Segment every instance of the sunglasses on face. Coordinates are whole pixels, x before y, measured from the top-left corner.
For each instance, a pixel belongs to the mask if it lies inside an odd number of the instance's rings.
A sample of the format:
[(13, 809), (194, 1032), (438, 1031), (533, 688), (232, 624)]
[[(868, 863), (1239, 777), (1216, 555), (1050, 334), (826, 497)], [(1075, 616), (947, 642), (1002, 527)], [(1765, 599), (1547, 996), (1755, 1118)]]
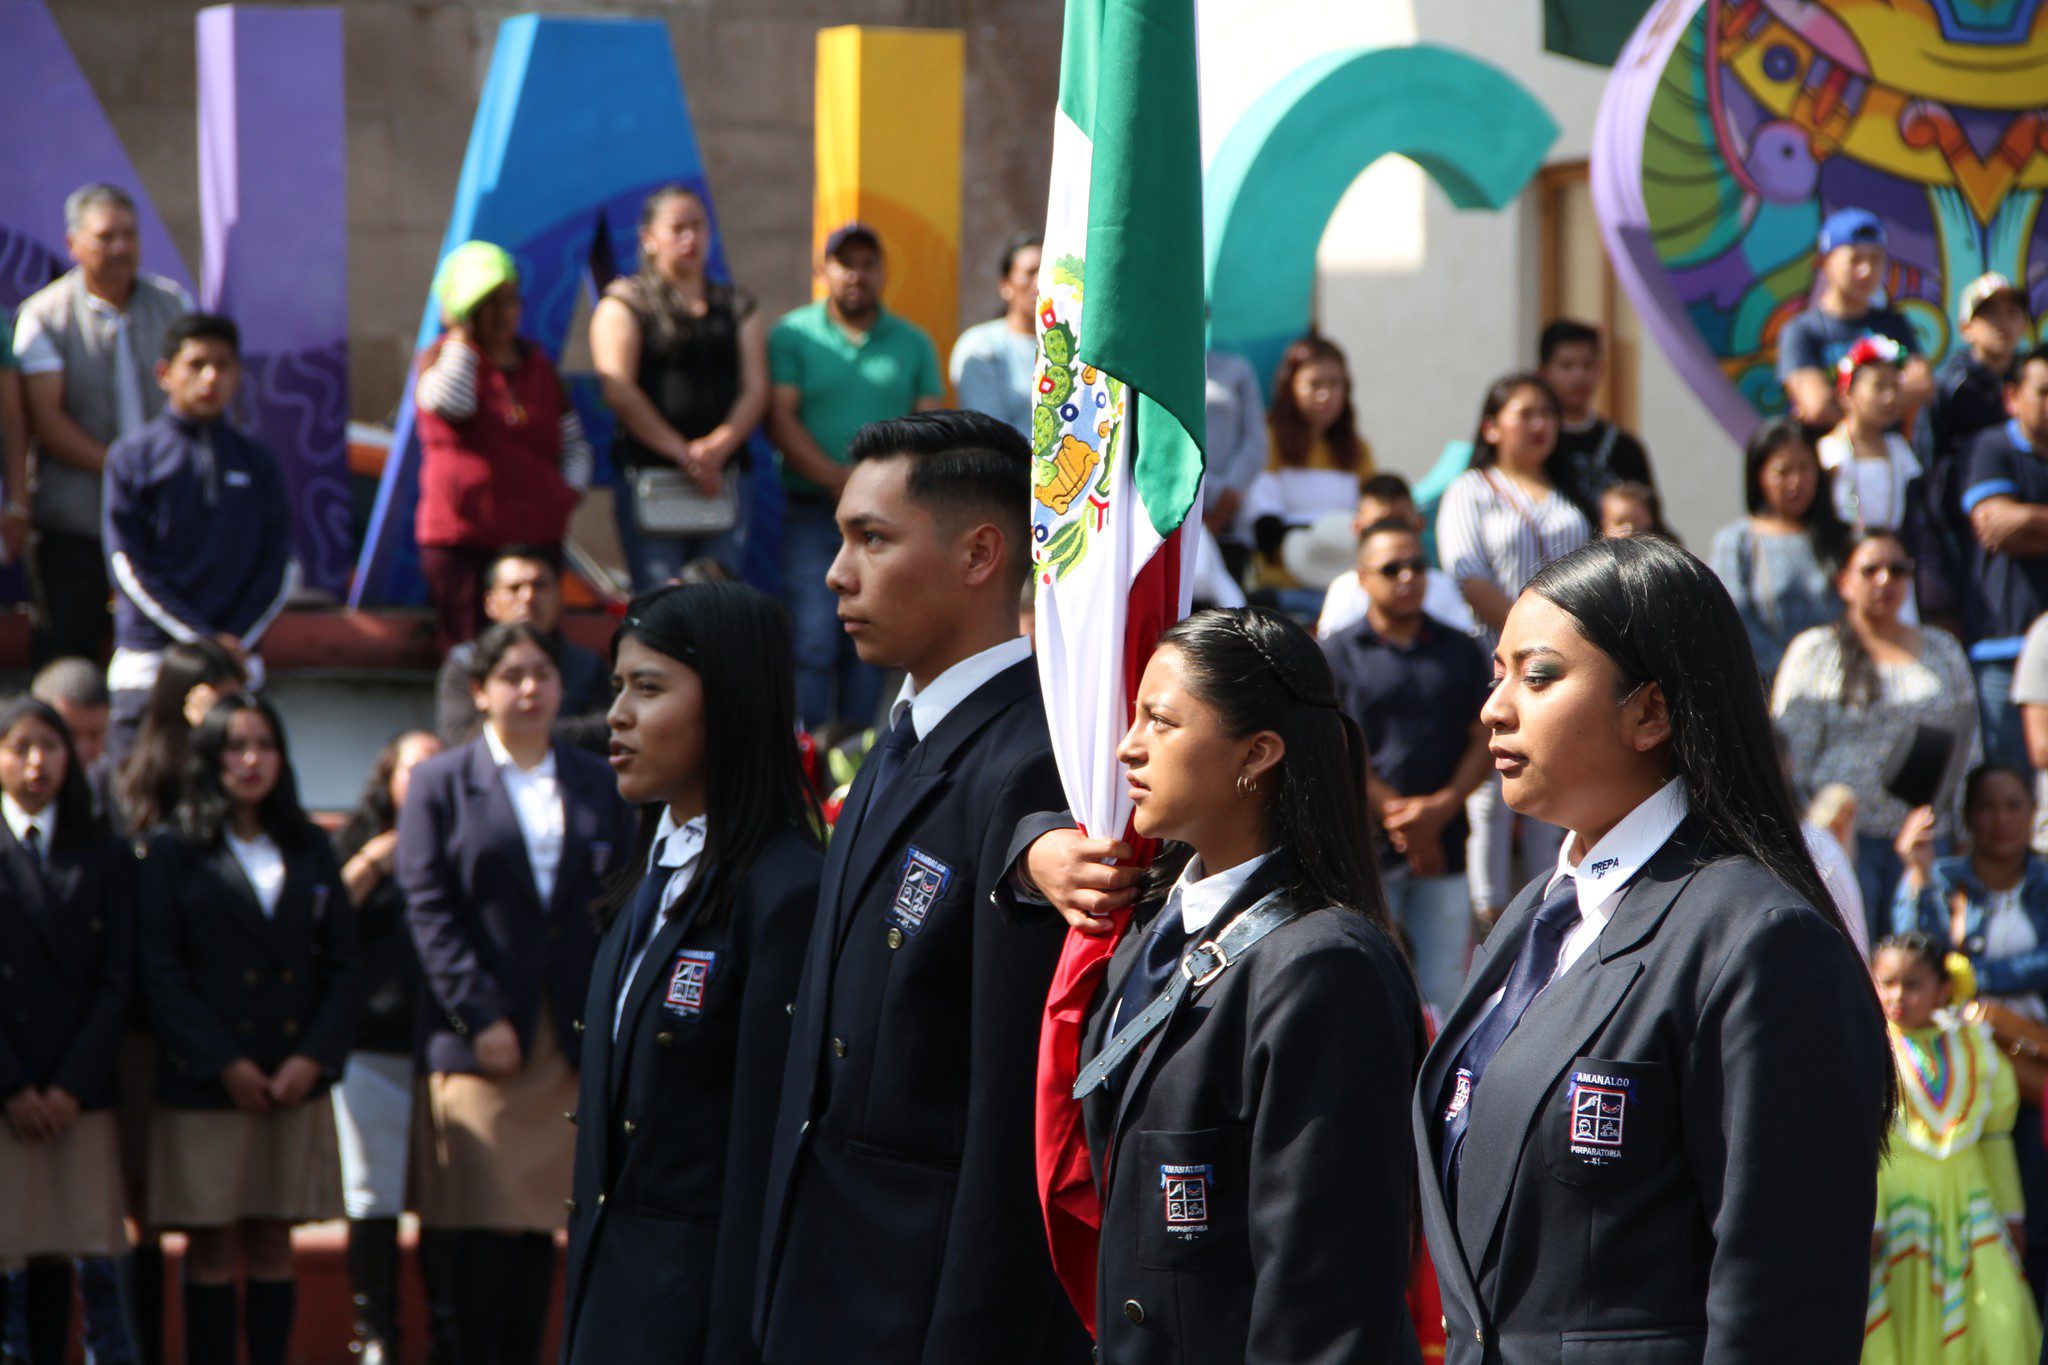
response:
[(1427, 572), (1427, 563), (1422, 557), (1396, 560), (1373, 568), (1372, 572), (1390, 579), (1397, 579), (1405, 573), (1411, 573), (1420, 576)]

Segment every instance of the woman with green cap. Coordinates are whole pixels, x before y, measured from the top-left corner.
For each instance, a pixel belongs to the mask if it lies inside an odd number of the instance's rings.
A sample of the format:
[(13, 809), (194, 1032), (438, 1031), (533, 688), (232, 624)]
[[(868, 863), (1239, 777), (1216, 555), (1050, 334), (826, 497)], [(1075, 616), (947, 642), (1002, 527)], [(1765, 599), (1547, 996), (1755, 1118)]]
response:
[(422, 456), (415, 530), (442, 651), (474, 636), (483, 624), (482, 601), (488, 567), (498, 551), (509, 546), (533, 546), (556, 558), (571, 513), (590, 480), (593, 460), (579, 420), (553, 363), (537, 344), (518, 335), (522, 308), (517, 265), (506, 251), (490, 242), (467, 241), (447, 254), (432, 286), (447, 330), (424, 352), (415, 391)]

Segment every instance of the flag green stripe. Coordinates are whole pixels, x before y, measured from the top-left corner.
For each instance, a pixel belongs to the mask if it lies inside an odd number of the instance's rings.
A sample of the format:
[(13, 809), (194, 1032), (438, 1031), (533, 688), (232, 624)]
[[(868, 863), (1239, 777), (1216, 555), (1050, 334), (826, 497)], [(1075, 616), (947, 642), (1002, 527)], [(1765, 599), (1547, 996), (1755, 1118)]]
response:
[(1205, 432), (1203, 347), (1202, 210), (1195, 28), (1193, 0), (1069, 0), (1060, 104), (1093, 142), (1087, 236), (1087, 295), (1079, 350), (1091, 363), (1127, 382), (1138, 395), (1132, 423), (1132, 475), (1155, 529), (1163, 535), (1181, 523), (1199, 488)]

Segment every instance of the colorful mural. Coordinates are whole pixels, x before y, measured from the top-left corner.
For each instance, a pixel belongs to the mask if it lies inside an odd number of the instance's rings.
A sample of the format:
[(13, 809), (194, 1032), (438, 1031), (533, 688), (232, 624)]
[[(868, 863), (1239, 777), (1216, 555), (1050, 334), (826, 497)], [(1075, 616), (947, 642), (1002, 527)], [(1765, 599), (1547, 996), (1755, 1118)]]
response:
[(2023, 284), (2037, 326), (2048, 310), (2048, 221), (2039, 212), (2048, 181), (2048, 0), (1663, 0), (1649, 12), (1617, 62), (1595, 128), (1592, 161), (1593, 198), (1616, 271), (1663, 349), (1731, 436), (1742, 440), (1758, 419), (1786, 405), (1775, 375), (1776, 338), (1788, 320), (1808, 305), (1818, 263), (1813, 239), (1825, 215), (1844, 206), (1867, 207), (1886, 223), (1893, 262), (1886, 288), (1892, 305), (1911, 318), (1927, 353), (1938, 358), (1961, 344), (1952, 324), (1956, 296), (1975, 277), (1993, 270)]

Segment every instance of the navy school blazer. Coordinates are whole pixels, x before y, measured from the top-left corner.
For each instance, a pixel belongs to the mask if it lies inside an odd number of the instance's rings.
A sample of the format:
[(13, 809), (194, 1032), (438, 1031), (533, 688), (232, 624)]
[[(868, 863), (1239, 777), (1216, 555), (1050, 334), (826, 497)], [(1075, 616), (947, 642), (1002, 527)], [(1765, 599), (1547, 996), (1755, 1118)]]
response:
[(0, 820), (0, 1098), (30, 1086), (63, 1088), (86, 1110), (109, 1108), (117, 1097), (115, 1062), (133, 982), (134, 928), (137, 861), (126, 844), (103, 832), (72, 839), (61, 829), (40, 870), (4, 822)]
[(510, 1019), (527, 1054), (543, 1004), (548, 1007), (559, 1044), (573, 1065), (579, 1063), (583, 1010), (598, 939), (593, 912), (612, 861), (630, 849), (630, 811), (619, 799), (608, 764), (588, 752), (557, 742), (552, 746), (565, 817), (563, 846), (551, 898), (541, 903), (516, 815), (484, 737), (425, 761), (415, 769), (399, 820), (396, 877), (407, 899), (406, 913), (427, 987), (420, 1005), (419, 1057), (428, 1072), (478, 1074), (471, 1038), (498, 1019)]
[(1089, 1359), (1088, 1339), (1053, 1273), (1036, 1191), (1033, 1127), (1037, 1043), (1046, 995), (1064, 936), (1058, 923), (1022, 924), (1000, 912), (991, 895), (1007, 868), (1007, 846), (1022, 817), (1064, 805), (1032, 660), (1001, 672), (960, 702), (911, 753), (873, 810), (865, 810), (875, 764), (862, 765), (827, 853), (819, 908), (799, 989), (767, 1187), (756, 1328), (765, 1360), (1042, 1364)]
[(793, 830), (766, 845), (715, 926), (700, 923), (708, 867), (656, 926), (629, 990), (615, 1041), (612, 1030), (630, 917), (619, 913), (600, 944), (590, 988), (577, 1114), (578, 1131), (564, 1307), (563, 1365), (623, 1365), (755, 1361), (751, 1309), (767, 1163), (797, 987), (817, 908), (823, 854)]
[(246, 1057), (269, 1074), (291, 1055), (305, 1055), (321, 1066), (323, 1087), (339, 1076), (354, 1039), (359, 991), (355, 919), (329, 842), (314, 831), (300, 848), (283, 849), (287, 876), (274, 915), (266, 917), (254, 890), (225, 841), (204, 848), (165, 828), (151, 838), (143, 863), (140, 903), (142, 988), (151, 1024), (161, 1044), (156, 1091), (158, 1101), (175, 1107), (213, 1109), (233, 1107), (219, 1074), (232, 1062)]
[(1492, 994), (1503, 985), (1549, 877), (1540, 877), (1515, 898), (1475, 957), (1464, 992), (1424, 1063), (1413, 1113), (1425, 1228), (1442, 1291), (1450, 1363), (1608, 1361), (1661, 1365), (1773, 1360), (1850, 1365), (1861, 1357), (1889, 1048), (1860, 957), (1834, 924), (1754, 861), (1713, 847), (1695, 817), (1687, 820), (1628, 886), (1597, 941), (1532, 1003), (1472, 1096), (1455, 1212), (1447, 1206), (1437, 1169), (1452, 1060)]
[[(1427, 1041), (1414, 974), (1388, 934), (1353, 911), (1322, 906), (1273, 931), (1190, 1002), (1185, 1000), (1126, 1066), (1126, 1080), (1094, 1091), (1081, 1105), (1103, 1213), (1097, 1280), (1097, 1333), (1102, 1359), (1125, 1365), (1265, 1365), (1310, 1361), (1392, 1365), (1421, 1359), (1407, 1305), (1415, 1175), (1406, 1111)], [(1109, 1017), (1147, 933), (1139, 926), (1123, 936), (1087, 1015), (1081, 1058), (1094, 1058), (1110, 1038)], [(1206, 938), (1290, 878), (1293, 860), (1282, 850), (1260, 866), (1212, 920)]]

